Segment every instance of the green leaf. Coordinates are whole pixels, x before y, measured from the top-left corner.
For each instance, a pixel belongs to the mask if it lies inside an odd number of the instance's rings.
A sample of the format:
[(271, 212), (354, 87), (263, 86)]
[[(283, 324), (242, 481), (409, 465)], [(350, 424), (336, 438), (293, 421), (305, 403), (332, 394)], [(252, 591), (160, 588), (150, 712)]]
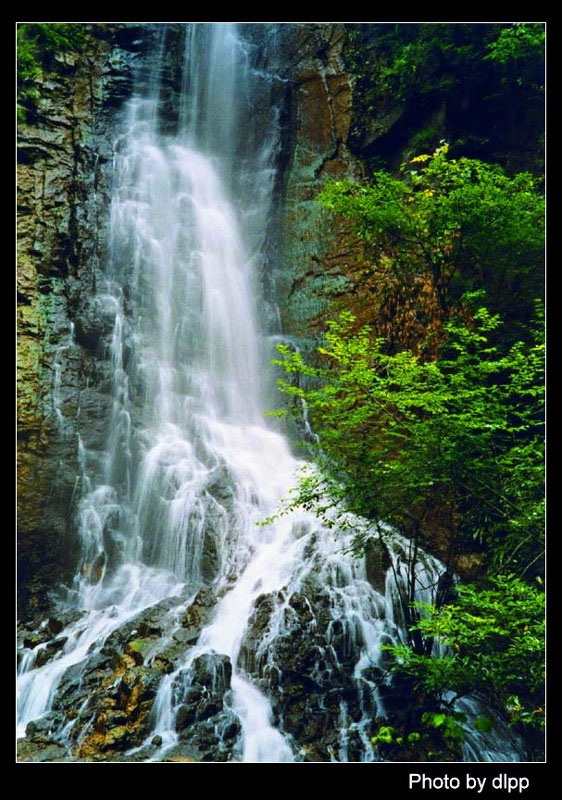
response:
[(493, 719), (489, 717), (483, 716), (476, 718), (473, 724), (475, 729), (481, 732), (487, 733), (491, 732), (495, 724)]

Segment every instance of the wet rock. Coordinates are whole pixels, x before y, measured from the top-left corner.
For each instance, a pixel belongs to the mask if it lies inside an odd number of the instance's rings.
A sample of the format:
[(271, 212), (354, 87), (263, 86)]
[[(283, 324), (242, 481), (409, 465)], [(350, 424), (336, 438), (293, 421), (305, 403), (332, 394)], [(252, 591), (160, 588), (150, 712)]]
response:
[(230, 660), (225, 654), (207, 653), (196, 658), (187, 672), (179, 680), (180, 685), (187, 681), (187, 687), (182, 690), (182, 701), (178, 709), (176, 719), (176, 728), (181, 743), (193, 748), (189, 753), (199, 761), (225, 761), (231, 759), (241, 731), (240, 721), (232, 711), (226, 707), (225, 702), (229, 694), (232, 666)]
[(36, 655), (35, 666), (40, 667), (52, 659), (64, 646), (68, 639), (68, 637), (62, 637), (52, 641), (44, 647), (39, 649)]
[(22, 646), (28, 649), (33, 649), (39, 645), (49, 641), (51, 636), (47, 628), (43, 627), (43, 629), (31, 631), (33, 632), (20, 631), (20, 639)]
[[(182, 621), (189, 626), (184, 628), (176, 619), (175, 609), (186, 602), (182, 597), (169, 598), (145, 610), (110, 635), (100, 649), (93, 645), (92, 651), (84, 661), (67, 669), (60, 680), (53, 703), (53, 717), (48, 716), (41, 723), (45, 728), (29, 729), (36, 738), (40, 730), (54, 738), (69, 721), (73, 721), (70, 736), (74, 757), (83, 760), (110, 760), (127, 749), (140, 746), (150, 732), (152, 707), (162, 678), (185, 660), (187, 652), (197, 639), (202, 626), (208, 618), (216, 601), (214, 592), (202, 588), (188, 608)], [(225, 692), (229, 691), (232, 668), (228, 657), (210, 653), (195, 660), (192, 672), (192, 688), (186, 693), (185, 710), (180, 709), (178, 718), (188, 724), (195, 720), (198, 725), (223, 713)], [(64, 643), (64, 636), (48, 642), (39, 652), (42, 663), (55, 655)]]
[(87, 708), (80, 714), (71, 732), (72, 739), (76, 742), (76, 754), (80, 757), (90, 757), (96, 754), (120, 752), (141, 745), (150, 731), (150, 715), (160, 676), (156, 670), (134, 666), (134, 660), (124, 655), (114, 674), (107, 680), (97, 684)]
[(302, 749), (301, 753), (304, 762), (325, 762), (330, 761), (330, 753), (325, 744), (318, 742), (305, 745)]
[(53, 712), (51, 712), (39, 720), (35, 720), (28, 723), (25, 733), (27, 738), (36, 742), (51, 742), (53, 739), (53, 732), (57, 727), (60, 722), (60, 716)]
[(206, 487), (206, 491), (220, 503), (225, 508), (232, 503), (235, 493), (232, 474), (226, 466), (221, 466), (214, 471)]
[(176, 730), (180, 731), (190, 726), (195, 722), (197, 715), (197, 706), (202, 697), (202, 692), (190, 692), (188, 691), (185, 698), (186, 702), (181, 704), (178, 709), (176, 717)]
[(50, 617), (48, 621), (48, 625), (47, 628), (51, 636), (55, 636), (60, 633), (64, 626), (64, 622), (60, 618)]
[(147, 652), (150, 650), (153, 640), (149, 638), (137, 638), (127, 643), (125, 650), (125, 652), (132, 656), (136, 665), (143, 665)]
[(259, 596), (255, 601), (248, 628), (244, 635), (241, 646), (239, 660), (243, 669), (250, 674), (254, 675), (259, 673), (257, 654), (260, 643), (264, 640), (268, 627), (270, 619), (276, 606), (277, 598), (273, 595), (264, 595)]
[(87, 297), (82, 300), (82, 307), (75, 317), (75, 333), (76, 341), (94, 354), (101, 355), (105, 339), (112, 334), (114, 328), (117, 309), (115, 304), (98, 297)]
[(174, 763), (179, 762), (183, 762), (187, 763), (192, 762), (197, 762), (201, 761), (200, 754), (197, 748), (185, 743), (181, 743), (166, 752), (165, 757), (161, 759), (164, 762), (170, 762)]
[(221, 536), (221, 525), (224, 525), (224, 516), (217, 514), (212, 515), (207, 515), (204, 537), (203, 554), (201, 561), (201, 574), (204, 581), (210, 584), (218, 576), (221, 562), (220, 552)]
[(213, 653), (200, 655), (194, 660), (189, 673), (189, 684), (183, 693), (182, 703), (179, 708), (176, 718), (176, 729), (180, 732), (187, 730), (186, 736), (191, 736), (190, 729), (193, 723), (202, 721), (220, 714), (224, 708), (224, 695), (230, 688), (230, 683), (232, 672), (232, 666), (229, 658), (224, 655)]
[[(233, 759), (236, 734), (239, 730), (238, 723), (234, 720), (231, 712), (224, 712), (211, 718), (198, 721), (183, 729), (179, 732), (180, 742), (179, 752), (199, 761), (209, 761), (224, 762)], [(224, 737), (224, 730), (230, 730), (232, 736)]]
[(212, 612), (217, 600), (215, 592), (209, 587), (203, 587), (198, 592), (182, 619), (181, 624), (183, 627), (193, 632), (198, 632), (210, 619)]
[[(263, 595), (256, 600), (248, 628), (242, 643), (240, 660), (243, 667), (271, 699), (275, 725), (290, 736), (295, 749), (305, 761), (331, 760), (329, 745), (335, 753), (339, 747), (335, 733), (341, 728), (342, 701), (345, 703), (346, 715), (350, 722), (362, 722), (365, 705), (359, 696), (359, 684), (355, 679), (354, 670), (358, 652), (352, 652), (349, 645), (351, 637), (344, 621), (334, 620), (329, 595), (318, 581), (312, 577), (303, 582), (300, 592)], [(275, 617), (275, 627), (272, 632), (272, 621)]]
[(214, 653), (208, 653), (200, 656), (193, 661), (193, 684), (205, 687), (209, 691), (213, 694), (217, 694), (221, 695), (230, 689), (230, 684), (232, 673), (232, 665), (229, 657), (225, 655)]
[(39, 743), (25, 739), (20, 739), (17, 743), (17, 762), (67, 762), (73, 760), (66, 747), (56, 742)]
[(241, 723), (238, 717), (230, 712), (228, 712), (222, 715), (217, 725), (217, 730), (222, 740), (226, 743), (233, 743), (241, 735), (242, 729)]
[(386, 583), (386, 575), (388, 570), (391, 566), (391, 560), (389, 555), (387, 549), (379, 539), (375, 540), (371, 540), (368, 545), (365, 554), (365, 558), (367, 578), (373, 587), (384, 596)]

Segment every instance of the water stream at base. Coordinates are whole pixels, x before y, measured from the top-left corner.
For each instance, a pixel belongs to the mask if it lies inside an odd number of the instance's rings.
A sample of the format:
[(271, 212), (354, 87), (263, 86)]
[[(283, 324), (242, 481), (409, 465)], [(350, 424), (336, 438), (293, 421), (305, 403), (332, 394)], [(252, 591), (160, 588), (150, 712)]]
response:
[[(241, 725), (235, 760), (274, 762), (301, 760), (297, 746), (274, 722), (270, 700), (239, 664), (242, 643), (257, 599), (265, 594), (289, 598), (313, 583), (325, 592), (333, 625), (344, 626), (355, 658), (354, 679), (364, 694), (361, 719), (348, 720), (346, 702), (340, 702), (340, 744), (332, 760), (346, 760), (350, 726), (363, 738), (363, 760), (376, 759), (366, 731), (375, 709), (381, 718), (386, 712), (376, 686), (364, 676), (381, 658), (381, 643), (399, 640), (403, 624), (399, 618), (396, 583), (389, 569), (384, 594), (367, 581), (365, 562), (348, 555), (349, 532), (336, 537), (307, 512), (292, 513), (265, 527), (256, 524), (274, 512), (295, 482), (302, 464), (295, 459), (284, 436), (268, 427), (261, 412), (265, 405), (263, 343), (257, 319), (254, 265), (264, 233), (274, 171), (275, 125), (246, 164), (254, 176), (255, 188), (245, 191), (236, 169), (240, 154), (239, 95), (251, 92), (253, 76), (245, 46), (233, 25), (186, 26), (183, 90), (177, 135), (160, 132), (160, 61), (156, 66), (149, 93), (135, 95), (128, 105), (127, 123), (116, 149), (107, 280), (95, 300), (114, 320), (110, 352), (114, 378), (112, 411), (102, 472), (89, 469), (87, 450), (78, 442), (84, 490), (79, 509), (81, 560), (67, 604), (84, 612), (60, 634), (67, 639), (55, 658), (42, 666), (35, 663), (42, 645), (25, 652), (19, 669), (19, 733), (51, 709), (61, 678), (70, 667), (99, 652), (108, 636), (142, 611), (168, 598), (178, 598), (179, 609), (204, 585), (212, 585), (220, 598), (211, 620), (177, 669), (162, 679), (154, 704), (152, 736), (162, 740), (157, 759), (177, 743), (176, 715), (191, 681), (194, 661), (202, 655), (224, 654), (233, 666), (229, 705)], [(279, 600), (255, 656), (268, 670), (275, 670), (275, 645), (290, 629), (288, 600)], [(474, 733), (468, 755), (483, 760), (517, 760), (515, 748)], [(442, 567), (434, 558), (421, 556), (418, 572), (419, 598), (430, 601)], [(395, 545), (392, 556), (399, 583), (407, 580), (404, 570), (406, 543), (391, 533)]]

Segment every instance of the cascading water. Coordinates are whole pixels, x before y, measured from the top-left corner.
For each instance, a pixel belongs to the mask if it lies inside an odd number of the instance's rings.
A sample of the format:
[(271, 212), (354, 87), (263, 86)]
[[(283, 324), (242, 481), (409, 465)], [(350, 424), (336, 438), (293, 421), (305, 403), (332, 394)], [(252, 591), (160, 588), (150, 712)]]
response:
[[(82, 492), (78, 523), (82, 551), (78, 572), (64, 602), (78, 614), (55, 639), (54, 656), (44, 664), (45, 644), (24, 649), (19, 669), (19, 735), (24, 735), (27, 723), (49, 716), (65, 676), (101, 656), (107, 639), (139, 618), (142, 611), (165, 603), (171, 642), (182, 616), (203, 587), (211, 586), (218, 602), (196, 639), (160, 680), (153, 700), (149, 735), (132, 750), (160, 760), (178, 744), (181, 714), (185, 714), (187, 698), (203, 686), (210, 696), (222, 686), (225, 706), (204, 722), (218, 744), (219, 758), (255, 762), (304, 760), (308, 748), (288, 718), (296, 676), (317, 689), (310, 713), (327, 720), (327, 761), (376, 760), (370, 740), (374, 718), (385, 719), (385, 701), (375, 674), (382, 669), (384, 643), (399, 641), (403, 627), (397, 588), (405, 584), (406, 543), (390, 532), (393, 565), (378, 590), (368, 579), (366, 561), (349, 556), (350, 533), (336, 537), (308, 513), (291, 513), (266, 526), (255, 525), (276, 510), (303, 465), (292, 456), (286, 439), (263, 421), (266, 393), (256, 299), (259, 295), (253, 268), (263, 240), (274, 175), (276, 112), (271, 108), (269, 132), (249, 133), (250, 121), (241, 118), (258, 76), (234, 25), (186, 25), (181, 101), (176, 132), (163, 131), (161, 79), (165, 29), (149, 86), (129, 102), (123, 133), (116, 145), (107, 280), (95, 299), (101, 311), (114, 320), (110, 351), (113, 379), (113, 404), (102, 463), (78, 441)], [(467, 756), (491, 760), (517, 760), (516, 747), (474, 733)], [(418, 597), (430, 600), (442, 567), (435, 559), (423, 555), (418, 566)], [(62, 742), (70, 742), (76, 714), (50, 732)], [(310, 646), (295, 669), (303, 637)], [(88, 696), (78, 714), (88, 714)]]

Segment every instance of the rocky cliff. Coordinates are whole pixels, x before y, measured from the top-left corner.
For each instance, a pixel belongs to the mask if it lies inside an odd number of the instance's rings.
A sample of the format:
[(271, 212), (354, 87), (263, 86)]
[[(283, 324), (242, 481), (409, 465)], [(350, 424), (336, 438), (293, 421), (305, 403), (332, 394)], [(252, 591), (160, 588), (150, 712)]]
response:
[(103, 435), (109, 399), (106, 392), (107, 366), (103, 363), (104, 337), (111, 333), (111, 321), (98, 313), (93, 298), (103, 277), (108, 213), (108, 195), (116, 114), (130, 91), (133, 65), (141, 47), (137, 31), (130, 25), (119, 30), (106, 26), (102, 29), (89, 27), (81, 53), (56, 53), (54, 66), (39, 76), (36, 108), (18, 130), (18, 267), (17, 271), (18, 423), (18, 560), (19, 612), (23, 617), (43, 609), (46, 590), (59, 580), (67, 580), (75, 567), (76, 537), (72, 527), (74, 508), (81, 489), (83, 447), (95, 447)]

